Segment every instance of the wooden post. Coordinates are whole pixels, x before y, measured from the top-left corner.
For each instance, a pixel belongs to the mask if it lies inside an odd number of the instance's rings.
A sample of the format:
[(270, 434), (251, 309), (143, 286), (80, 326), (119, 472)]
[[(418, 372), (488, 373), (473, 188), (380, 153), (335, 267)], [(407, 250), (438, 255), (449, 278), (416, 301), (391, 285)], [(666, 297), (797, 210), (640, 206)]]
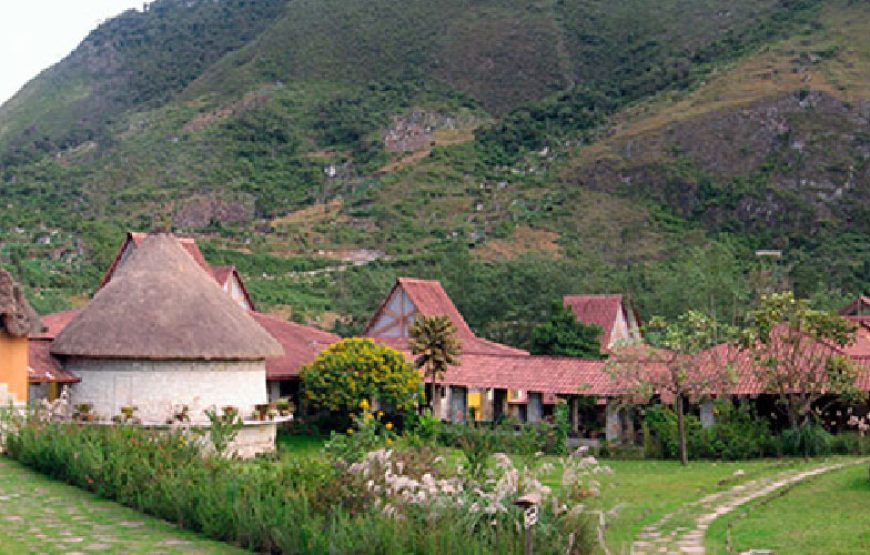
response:
[(538, 520), (538, 507), (541, 501), (540, 494), (526, 494), (515, 501), (515, 505), (523, 509), (523, 522), (525, 535), (524, 550), (524, 555), (532, 555), (533, 551), (533, 530)]
[(579, 432), (580, 425), (579, 404), (579, 399), (576, 395), (571, 398), (572, 424), (572, 428), (575, 433)]

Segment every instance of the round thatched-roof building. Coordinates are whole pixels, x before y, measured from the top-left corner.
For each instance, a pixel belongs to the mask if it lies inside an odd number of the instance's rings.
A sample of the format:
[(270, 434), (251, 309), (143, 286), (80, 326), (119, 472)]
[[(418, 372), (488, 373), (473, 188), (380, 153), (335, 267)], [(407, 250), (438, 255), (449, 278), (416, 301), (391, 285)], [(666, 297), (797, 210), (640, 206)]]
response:
[(107, 420), (120, 414), (122, 407), (137, 407), (136, 415), (146, 424), (163, 424), (185, 404), (192, 423), (208, 421), (203, 411), (211, 407), (235, 406), (244, 417), (252, 413), (254, 405), (267, 403), (265, 358), (282, 355), (282, 348), (248, 313), (220, 289), (213, 279), (192, 260), (175, 237), (163, 234), (148, 237), (117, 270), (112, 279), (52, 342), (51, 353), (63, 359), (65, 368), (77, 374), (82, 380), (71, 391), (72, 404), (90, 404), (96, 414)]

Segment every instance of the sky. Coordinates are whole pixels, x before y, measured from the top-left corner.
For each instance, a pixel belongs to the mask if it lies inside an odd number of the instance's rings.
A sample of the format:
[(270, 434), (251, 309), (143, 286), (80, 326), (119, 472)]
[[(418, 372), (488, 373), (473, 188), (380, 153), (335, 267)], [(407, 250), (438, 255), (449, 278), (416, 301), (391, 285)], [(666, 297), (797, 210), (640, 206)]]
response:
[(141, 10), (144, 0), (0, 0), (0, 104), (6, 101), (38, 73), (59, 61), (72, 51), (99, 23), (121, 13), (130, 8), (136, 8)]

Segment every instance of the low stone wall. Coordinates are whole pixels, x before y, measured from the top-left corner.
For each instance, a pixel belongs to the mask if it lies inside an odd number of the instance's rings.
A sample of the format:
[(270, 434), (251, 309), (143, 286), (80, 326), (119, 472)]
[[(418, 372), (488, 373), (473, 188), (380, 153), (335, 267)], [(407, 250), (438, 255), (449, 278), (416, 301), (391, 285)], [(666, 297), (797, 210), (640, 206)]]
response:
[(95, 413), (106, 421), (119, 414), (122, 406), (137, 406), (136, 416), (145, 424), (161, 424), (171, 417), (177, 406), (188, 405), (191, 422), (195, 424), (209, 422), (203, 411), (211, 407), (236, 406), (244, 418), (253, 413), (254, 405), (267, 403), (265, 363), (261, 361), (148, 361), (74, 358), (67, 361), (66, 368), (80, 377), (81, 381), (70, 388), (70, 401), (73, 406), (86, 403), (91, 404)]
[(240, 429), (237, 436), (227, 449), (230, 453), (242, 458), (252, 458), (258, 454), (274, 452), (276, 445), (276, 440), (277, 424), (273, 422), (246, 425)]

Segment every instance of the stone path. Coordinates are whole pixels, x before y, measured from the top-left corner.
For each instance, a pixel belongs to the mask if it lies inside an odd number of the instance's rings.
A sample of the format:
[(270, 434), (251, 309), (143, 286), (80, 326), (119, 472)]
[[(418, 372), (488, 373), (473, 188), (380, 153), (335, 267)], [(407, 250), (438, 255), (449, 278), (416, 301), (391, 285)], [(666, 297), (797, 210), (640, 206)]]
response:
[[(651, 554), (704, 554), (704, 536), (708, 527), (715, 519), (732, 511), (742, 505), (810, 477), (867, 461), (863, 460), (824, 465), (802, 471), (794, 470), (776, 474), (741, 484), (724, 491), (710, 494), (694, 502), (684, 505), (676, 511), (665, 516), (657, 522), (643, 528), (632, 545), (632, 554), (640, 555)], [(676, 523), (685, 525), (672, 527)]]
[(32, 554), (55, 554), (84, 555), (90, 553), (145, 554), (237, 554), (243, 552), (224, 543), (209, 541), (198, 535), (184, 531), (164, 521), (144, 515), (115, 503), (103, 500), (80, 489), (51, 480), (12, 461), (0, 458), (0, 551), (3, 555)]

